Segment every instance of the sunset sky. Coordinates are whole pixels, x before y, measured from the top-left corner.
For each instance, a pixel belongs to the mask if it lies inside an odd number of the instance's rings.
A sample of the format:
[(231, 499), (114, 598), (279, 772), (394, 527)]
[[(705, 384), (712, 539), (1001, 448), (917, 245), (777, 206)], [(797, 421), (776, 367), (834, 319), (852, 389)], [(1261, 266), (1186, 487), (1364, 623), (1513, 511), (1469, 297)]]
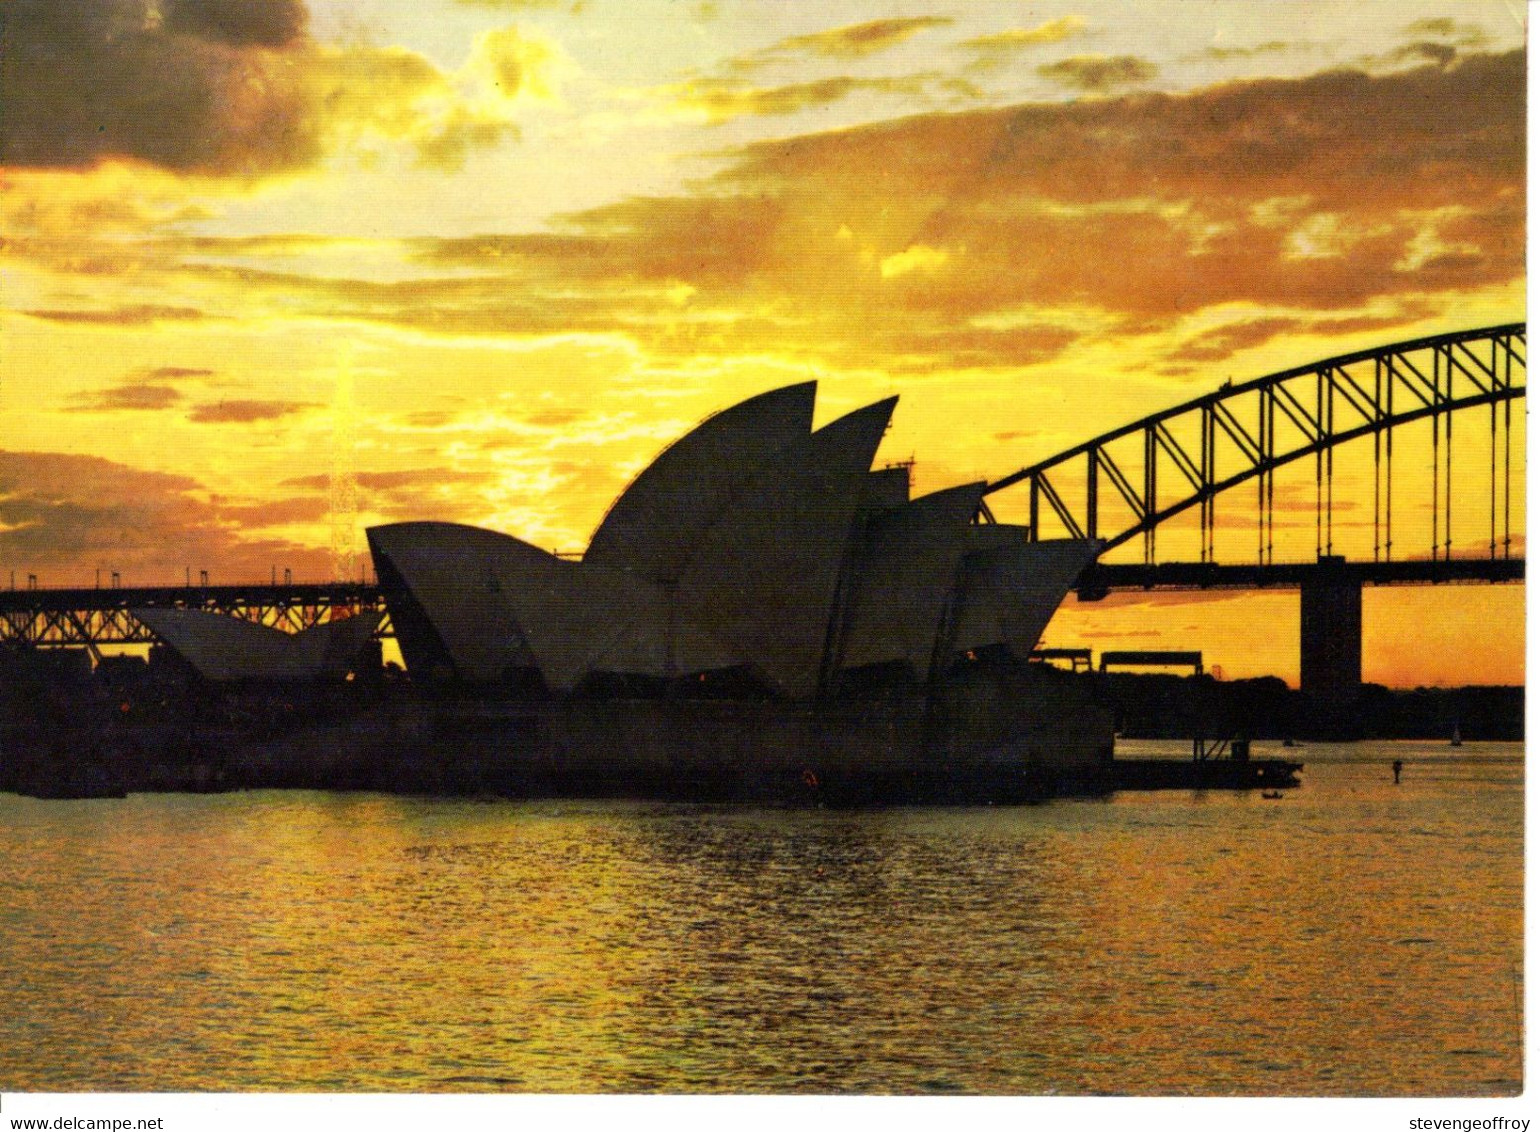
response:
[[(118, 570), (126, 584), (173, 584), (206, 568), (214, 581), (330, 578), (346, 515), (333, 507), (334, 483), (357, 482), (356, 551), (369, 524), (427, 517), (491, 526), (550, 548), (581, 550), (610, 500), (660, 448), (704, 416), (758, 391), (817, 377), (820, 422), (893, 392), (902, 398), (879, 460), (913, 460), (916, 492), (1001, 475), (1120, 424), (1221, 385), (1372, 345), (1524, 318), (1524, 7), (1499, 1), (819, 3), (635, 0), (0, 0), (0, 571), (65, 586)], [(1517, 586), (1366, 594), (1366, 679), (1400, 684), (1522, 681), (1524, 592)], [(1052, 645), (1201, 649), (1229, 675), (1297, 675), (1297, 602), (1281, 595), (1119, 599), (1064, 610), (1048, 632)], [(1485, 449), (1461, 442), (1483, 470), (1455, 549), (1485, 550)], [(1279, 558), (1313, 556), (1314, 513), (1279, 512), (1300, 527)], [(1407, 525), (1427, 524), (1426, 501), (1407, 501)]]

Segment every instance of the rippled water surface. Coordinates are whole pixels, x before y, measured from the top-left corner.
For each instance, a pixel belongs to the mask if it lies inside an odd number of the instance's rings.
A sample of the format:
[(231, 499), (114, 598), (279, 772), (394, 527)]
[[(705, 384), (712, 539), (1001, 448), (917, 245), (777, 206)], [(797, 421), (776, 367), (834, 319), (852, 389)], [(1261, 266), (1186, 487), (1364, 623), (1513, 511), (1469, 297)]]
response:
[[(577, 802), (511, 803), (270, 792), (50, 803), (0, 794), (0, 1089), (30, 1091), (404, 1090), (1320, 1094), (1509, 1094), (1521, 1088), (1522, 753), (1516, 744), (1299, 747), (1307, 784), (1276, 802), (1251, 793), (1152, 793), (1015, 808), (844, 812)], [(1406, 760), (1403, 784), (1392, 785), (1388, 762)]]

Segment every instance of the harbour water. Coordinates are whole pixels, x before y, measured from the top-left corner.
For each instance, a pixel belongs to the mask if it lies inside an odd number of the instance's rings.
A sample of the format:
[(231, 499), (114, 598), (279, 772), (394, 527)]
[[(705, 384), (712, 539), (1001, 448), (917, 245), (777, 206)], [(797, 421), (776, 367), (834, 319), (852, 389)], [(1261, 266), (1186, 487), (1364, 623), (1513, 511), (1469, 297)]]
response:
[[(0, 794), (0, 973), (0, 1091), (408, 1091), (1099, 1094), (1514, 1095), (1521, 1087), (1523, 757), (1519, 744), (1367, 743), (1255, 749), (1305, 761), (1304, 784), (1276, 801), (1254, 793), (1140, 792), (1011, 808), (842, 811), (577, 802), (520, 803), (292, 792), (168, 795), (59, 803)], [(1128, 756), (1179, 748), (1143, 743), (1119, 747)]]

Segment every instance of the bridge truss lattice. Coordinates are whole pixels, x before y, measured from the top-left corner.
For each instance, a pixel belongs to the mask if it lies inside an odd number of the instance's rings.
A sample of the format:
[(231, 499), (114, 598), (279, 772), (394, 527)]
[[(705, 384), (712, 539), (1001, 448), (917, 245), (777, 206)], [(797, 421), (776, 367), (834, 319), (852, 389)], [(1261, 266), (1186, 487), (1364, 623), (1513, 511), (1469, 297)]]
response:
[[(1034, 540), (1059, 534), (1103, 539), (1108, 550), (1140, 536), (1146, 565), (1156, 562), (1156, 530), (1163, 522), (1194, 507), (1200, 509), (1201, 561), (1214, 562), (1215, 498), (1249, 481), (1256, 485), (1257, 562), (1273, 562), (1274, 474), (1279, 467), (1313, 457), (1315, 464), (1317, 556), (1333, 554), (1336, 451), (1347, 442), (1372, 437), (1374, 561), (1392, 559), (1396, 429), (1427, 420), (1432, 434), (1431, 559), (1449, 559), (1453, 552), (1454, 414), (1483, 406), (1490, 410), (1488, 552), (1493, 560), (1513, 555), (1513, 402), (1524, 396), (1527, 378), (1525, 324), (1517, 323), (1434, 336), (1339, 356), (1223, 388), (1111, 431), (989, 484), (986, 497), (1025, 482), (1028, 493), (1028, 537)], [(1057, 528), (1044, 527), (1045, 512), (1057, 520)], [(980, 517), (993, 521), (987, 502)], [(1075, 478), (1076, 488), (1060, 485)]]

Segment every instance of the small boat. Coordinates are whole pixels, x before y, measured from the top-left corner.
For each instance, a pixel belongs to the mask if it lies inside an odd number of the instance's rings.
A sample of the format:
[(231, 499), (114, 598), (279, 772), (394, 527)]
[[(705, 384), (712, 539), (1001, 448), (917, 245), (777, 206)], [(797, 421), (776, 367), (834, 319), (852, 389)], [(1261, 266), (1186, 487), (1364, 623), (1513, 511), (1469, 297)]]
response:
[(1459, 747), (1463, 745), (1460, 730), (1457, 723), (1454, 728), (1450, 743), (1451, 747)]
[(1270, 800), (1275, 800), (1282, 799), (1284, 796), (1281, 791), (1264, 791), (1261, 795), (1262, 798)]

